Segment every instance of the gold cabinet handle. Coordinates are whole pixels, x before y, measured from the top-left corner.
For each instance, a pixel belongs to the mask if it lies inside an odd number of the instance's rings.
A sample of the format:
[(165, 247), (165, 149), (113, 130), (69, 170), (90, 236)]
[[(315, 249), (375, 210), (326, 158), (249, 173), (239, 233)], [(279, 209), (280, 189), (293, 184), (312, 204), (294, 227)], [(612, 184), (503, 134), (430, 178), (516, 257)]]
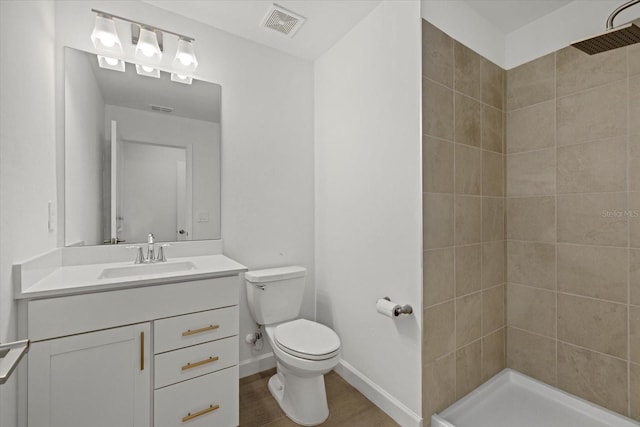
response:
[(140, 370), (143, 371), (144, 369), (144, 355), (145, 351), (144, 338), (144, 332), (140, 332)]
[(188, 363), (181, 368), (183, 371), (207, 364), (215, 362), (219, 360), (219, 356), (212, 356), (207, 359), (197, 362), (192, 363)]
[(217, 325), (210, 325), (206, 327), (201, 328), (192, 330), (190, 329), (181, 333), (183, 337), (205, 332), (215, 330), (219, 328), (219, 325), (215, 324)]
[(182, 419), (182, 423), (186, 422), (203, 415), (210, 413), (219, 409), (219, 405), (210, 405), (209, 407), (203, 410), (193, 413), (189, 413), (185, 416)]

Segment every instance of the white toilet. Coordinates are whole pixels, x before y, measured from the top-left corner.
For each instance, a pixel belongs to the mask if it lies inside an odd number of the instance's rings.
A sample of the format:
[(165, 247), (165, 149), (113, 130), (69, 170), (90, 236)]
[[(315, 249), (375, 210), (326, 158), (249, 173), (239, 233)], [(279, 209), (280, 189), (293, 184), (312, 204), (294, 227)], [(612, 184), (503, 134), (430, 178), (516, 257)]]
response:
[(331, 329), (318, 323), (303, 319), (297, 319), (303, 298), (306, 268), (297, 266), (291, 266), (246, 272), (245, 277), (249, 308), (254, 319), (257, 323), (265, 326), (266, 335), (273, 350), (277, 363), (277, 374), (270, 379), (268, 385), (271, 393), (287, 416), (296, 423), (307, 426), (316, 425), (325, 421), (329, 415), (324, 380), (324, 374), (332, 370), (338, 363), (341, 343), (337, 334)]

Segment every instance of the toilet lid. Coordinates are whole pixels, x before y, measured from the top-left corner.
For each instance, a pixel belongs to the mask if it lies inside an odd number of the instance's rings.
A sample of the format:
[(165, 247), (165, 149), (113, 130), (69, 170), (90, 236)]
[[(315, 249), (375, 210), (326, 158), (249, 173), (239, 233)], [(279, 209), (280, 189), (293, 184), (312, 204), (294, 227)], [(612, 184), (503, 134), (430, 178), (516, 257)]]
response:
[(337, 334), (331, 329), (321, 324), (304, 319), (298, 319), (277, 326), (274, 332), (274, 339), (279, 348), (288, 353), (301, 358), (313, 360), (321, 360), (333, 357), (340, 350), (340, 340)]

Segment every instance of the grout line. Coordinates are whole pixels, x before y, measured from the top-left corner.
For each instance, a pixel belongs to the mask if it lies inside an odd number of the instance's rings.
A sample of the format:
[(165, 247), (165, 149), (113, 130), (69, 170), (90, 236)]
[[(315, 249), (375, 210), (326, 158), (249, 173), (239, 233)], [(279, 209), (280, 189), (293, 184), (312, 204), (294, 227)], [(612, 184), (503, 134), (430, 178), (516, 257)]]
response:
[[(631, 417), (631, 337), (631, 299), (630, 284), (631, 280), (630, 276), (631, 256), (631, 219), (627, 217), (627, 294), (627, 406), (627, 415)], [(626, 139), (627, 156), (626, 159), (626, 183), (627, 187), (626, 208), (630, 210), (630, 183), (631, 175), (630, 171), (631, 153), (631, 115), (630, 111), (631, 97), (629, 96), (630, 90), (630, 80), (629, 76), (630, 72), (629, 53), (630, 47), (625, 48), (627, 64), (626, 70), (627, 84), (626, 92), (627, 100), (627, 116)]]
[(555, 268), (554, 275), (555, 297), (555, 359), (555, 385), (558, 385), (558, 319), (559, 315), (558, 304), (558, 252), (557, 248), (558, 242), (558, 204), (557, 173), (558, 145), (558, 129), (557, 116), (558, 112), (557, 79), (557, 51), (554, 54), (554, 112), (553, 116), (554, 122), (554, 132), (555, 164), (554, 172), (555, 186), (554, 190), (555, 230), (554, 246), (555, 248)]
[(456, 221), (456, 204), (457, 194), (456, 187), (457, 183), (456, 172), (456, 150), (457, 146), (455, 143), (457, 139), (455, 121), (456, 123), (456, 104), (455, 89), (456, 83), (455, 72), (456, 68), (455, 47), (455, 42), (452, 42), (452, 92), (452, 101), (453, 105), (452, 112), (452, 122), (454, 146), (453, 147), (453, 190), (454, 194), (453, 199), (453, 247), (454, 272), (453, 295), (454, 321), (453, 338), (454, 345), (453, 349), (454, 371), (454, 382), (453, 386), (454, 394), (454, 401), (458, 399), (457, 380), (457, 342), (457, 303), (456, 299), (457, 289), (457, 270), (456, 266), (457, 262), (455, 246), (456, 246), (456, 236), (457, 232)]

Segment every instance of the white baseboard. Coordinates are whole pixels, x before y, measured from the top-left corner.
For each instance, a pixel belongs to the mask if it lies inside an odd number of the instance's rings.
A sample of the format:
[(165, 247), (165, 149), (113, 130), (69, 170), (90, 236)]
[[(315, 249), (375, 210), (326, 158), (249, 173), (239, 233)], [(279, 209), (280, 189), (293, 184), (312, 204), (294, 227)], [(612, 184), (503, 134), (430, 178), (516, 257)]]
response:
[(416, 414), (363, 374), (344, 360), (341, 360), (334, 370), (344, 379), (399, 424), (404, 427), (422, 427), (423, 422), (422, 417)]
[(240, 379), (266, 370), (276, 367), (276, 363), (275, 358), (272, 352), (267, 353), (241, 361), (239, 365), (239, 373)]

